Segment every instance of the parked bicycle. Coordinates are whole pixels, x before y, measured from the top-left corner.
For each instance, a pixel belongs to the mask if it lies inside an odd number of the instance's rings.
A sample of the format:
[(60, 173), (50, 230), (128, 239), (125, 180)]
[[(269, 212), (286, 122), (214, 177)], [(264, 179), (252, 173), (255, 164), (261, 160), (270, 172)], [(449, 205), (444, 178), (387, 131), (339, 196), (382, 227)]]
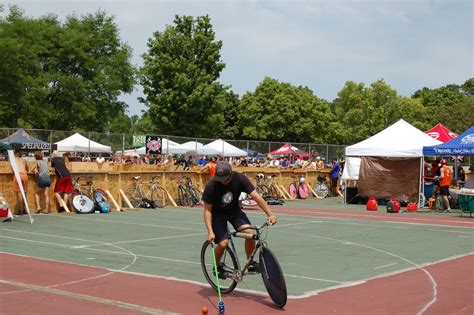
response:
[[(269, 224), (267, 222), (261, 226), (253, 226), (254, 234), (249, 234), (236, 231), (229, 233), (228, 245), (222, 256), (220, 263), (226, 275), (224, 279), (219, 279), (219, 286), (221, 293), (226, 294), (231, 293), (235, 288), (238, 283), (242, 281), (244, 276), (251, 274), (256, 274), (260, 273), (268, 293), (273, 302), (282, 309), (285, 305), (287, 300), (287, 291), (286, 284), (283, 272), (277, 259), (273, 253), (268, 247), (265, 241), (266, 233), (264, 238), (261, 233), (268, 228)], [(201, 266), (206, 279), (213, 289), (217, 291), (217, 282), (214, 270), (213, 245), (209, 241), (205, 241), (201, 250)], [(233, 240), (234, 237), (247, 239), (247, 237), (256, 241), (256, 247), (241, 269), (240, 263)], [(258, 251), (259, 267), (255, 272), (249, 272), (248, 269)]]
[(289, 193), (292, 199), (300, 198), (301, 199), (307, 199), (308, 197), (308, 193), (309, 189), (307, 184), (305, 182), (305, 178), (303, 175), (299, 177), (297, 176), (292, 176), (293, 180), (293, 181), (289, 186)]
[(256, 176), (256, 191), (265, 199), (271, 198), (276, 199), (278, 198), (278, 194), (273, 182), (273, 177), (275, 176), (270, 175), (265, 178), (265, 174), (261, 173)]
[[(82, 214), (92, 213), (98, 210), (103, 213), (109, 212), (110, 208), (110, 204), (107, 199), (106, 193), (102, 189), (96, 188), (93, 184), (93, 176), (84, 176), (80, 175), (73, 181), (72, 204), (74, 210), (78, 213), (84, 213)], [(85, 183), (81, 183), (81, 178), (89, 179)]]
[(155, 207), (162, 208), (168, 205), (169, 202), (168, 195), (165, 189), (159, 185), (159, 176), (153, 176), (151, 180), (149, 189), (146, 189), (140, 181), (141, 176), (136, 176), (132, 178), (133, 180), (133, 185), (125, 189), (125, 194), (130, 201), (133, 207), (138, 208), (142, 207), (144, 208)]
[(201, 197), (202, 199), (201, 193), (197, 187), (193, 185), (191, 177), (187, 176), (182, 176), (177, 179), (178, 187), (178, 201), (181, 206), (185, 206), (194, 207), (194, 205), (198, 205), (201, 204)]
[(328, 196), (329, 192), (329, 187), (327, 182), (327, 178), (324, 176), (322, 176), (318, 175), (318, 179), (317, 177), (318, 182), (314, 187), (314, 192), (315, 192), (317, 197), (320, 198), (325, 198)]

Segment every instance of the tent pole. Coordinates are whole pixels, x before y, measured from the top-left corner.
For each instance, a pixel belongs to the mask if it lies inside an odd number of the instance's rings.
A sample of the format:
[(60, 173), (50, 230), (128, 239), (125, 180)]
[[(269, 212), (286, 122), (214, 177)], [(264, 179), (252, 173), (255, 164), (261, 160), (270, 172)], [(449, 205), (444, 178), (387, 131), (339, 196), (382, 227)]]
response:
[[(421, 194), (424, 194), (424, 159), (423, 155), (420, 159), (420, 174), (419, 187), (418, 204), (419, 206), (421, 202)], [(420, 206), (424, 207), (424, 205), (422, 205)]]

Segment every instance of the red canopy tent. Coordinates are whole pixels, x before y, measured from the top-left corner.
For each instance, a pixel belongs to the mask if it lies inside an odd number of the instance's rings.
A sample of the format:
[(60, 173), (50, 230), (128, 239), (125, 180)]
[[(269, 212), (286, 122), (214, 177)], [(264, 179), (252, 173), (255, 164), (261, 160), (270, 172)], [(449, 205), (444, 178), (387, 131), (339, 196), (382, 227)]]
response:
[(458, 136), (459, 135), (455, 133), (446, 128), (445, 126), (440, 123), (439, 123), (431, 129), (425, 132), (427, 134), (433, 138), (440, 141), (444, 143)]
[(297, 155), (301, 158), (303, 158), (309, 156), (309, 154), (295, 147), (290, 145), (289, 143), (285, 143), (283, 146), (276, 150), (269, 153), (270, 154), (274, 156), (277, 155), (290, 155), (293, 157), (297, 156)]

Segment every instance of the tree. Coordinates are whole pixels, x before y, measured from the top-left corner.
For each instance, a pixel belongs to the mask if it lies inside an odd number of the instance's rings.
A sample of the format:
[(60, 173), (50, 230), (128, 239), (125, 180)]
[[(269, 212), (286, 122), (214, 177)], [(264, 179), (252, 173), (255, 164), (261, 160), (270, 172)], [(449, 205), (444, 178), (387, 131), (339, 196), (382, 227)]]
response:
[(116, 116), (124, 113), (126, 105), (118, 100), (119, 94), (131, 92), (135, 81), (133, 67), (130, 63), (131, 49), (120, 41), (117, 27), (112, 18), (101, 12), (85, 15), (79, 18), (75, 16), (68, 16), (63, 24), (56, 16), (50, 15), (36, 19), (25, 17), (20, 9), (13, 7), (7, 17), (0, 20), (0, 59), (9, 61), (0, 64), (0, 108), (2, 113), (0, 120), (2, 125), (10, 127), (26, 127), (69, 130), (75, 129), (82, 130), (104, 131), (110, 121)]
[(326, 103), (314, 96), (313, 92), (306, 87), (295, 87), (288, 83), (282, 83), (274, 79), (266, 77), (259, 85), (253, 93), (248, 93), (244, 95), (239, 105), (239, 122), (243, 132), (243, 136), (250, 139), (298, 142), (308, 142), (323, 143), (326, 139), (326, 135), (330, 133), (328, 129), (329, 124), (334, 118), (327, 103)]
[(225, 128), (223, 112), (229, 99), (227, 88), (216, 81), (225, 65), (220, 59), (221, 41), (216, 41), (214, 32), (208, 16), (194, 18), (190, 16), (176, 16), (172, 26), (167, 26), (163, 32), (155, 32), (152, 38), (148, 39), (148, 52), (143, 55), (144, 65), (141, 69), (141, 82), (144, 89), (145, 99), (140, 100), (149, 108), (150, 117), (160, 133), (185, 136), (204, 137), (217, 136)]

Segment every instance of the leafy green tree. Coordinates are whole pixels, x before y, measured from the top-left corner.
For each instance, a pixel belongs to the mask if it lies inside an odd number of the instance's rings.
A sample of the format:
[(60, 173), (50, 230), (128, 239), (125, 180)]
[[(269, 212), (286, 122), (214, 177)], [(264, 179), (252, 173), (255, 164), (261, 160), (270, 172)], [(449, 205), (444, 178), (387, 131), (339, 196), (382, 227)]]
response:
[(50, 15), (36, 19), (25, 17), (19, 8), (12, 7), (7, 17), (0, 19), (0, 59), (9, 61), (0, 63), (0, 109), (2, 113), (0, 118), (1, 125), (11, 127), (28, 127), (67, 130), (86, 130), (103, 131), (114, 117), (123, 113), (127, 105), (117, 99), (120, 94), (131, 92), (135, 81), (133, 67), (130, 63), (131, 49), (120, 41), (117, 27), (112, 18), (101, 12), (85, 15), (79, 18), (75, 16), (68, 16), (63, 24), (56, 16)]
[(431, 89), (425, 87), (415, 92), (412, 97), (415, 98), (420, 99), (423, 105), (426, 107), (438, 108), (442, 106), (447, 106), (456, 104), (462, 102), (468, 98), (460, 89), (458, 85), (451, 84), (439, 88)]
[(474, 99), (471, 98), (462, 102), (449, 106), (443, 106), (433, 113), (433, 117), (432, 121), (440, 122), (444, 125), (449, 129), (457, 133), (461, 133), (468, 129), (470, 126), (474, 125)]
[(327, 103), (317, 98), (312, 91), (305, 87), (295, 87), (288, 83), (282, 83), (276, 80), (266, 77), (259, 85), (253, 93), (247, 92), (241, 100), (239, 106), (239, 122), (243, 132), (243, 136), (250, 139), (282, 141), (297, 142), (310, 142), (323, 143), (326, 139), (326, 135), (330, 133), (329, 124), (334, 118)]
[(208, 15), (195, 18), (188, 16), (176, 16), (172, 26), (167, 26), (163, 32), (156, 31), (148, 43), (148, 52), (143, 55), (144, 65), (141, 69), (141, 82), (144, 89), (145, 99), (140, 100), (149, 108), (150, 117), (160, 133), (184, 136), (207, 137), (217, 136), (225, 128), (223, 112), (229, 99), (227, 88), (221, 85), (217, 80), (225, 65), (220, 59), (220, 50), (223, 42), (215, 40), (215, 35)]

